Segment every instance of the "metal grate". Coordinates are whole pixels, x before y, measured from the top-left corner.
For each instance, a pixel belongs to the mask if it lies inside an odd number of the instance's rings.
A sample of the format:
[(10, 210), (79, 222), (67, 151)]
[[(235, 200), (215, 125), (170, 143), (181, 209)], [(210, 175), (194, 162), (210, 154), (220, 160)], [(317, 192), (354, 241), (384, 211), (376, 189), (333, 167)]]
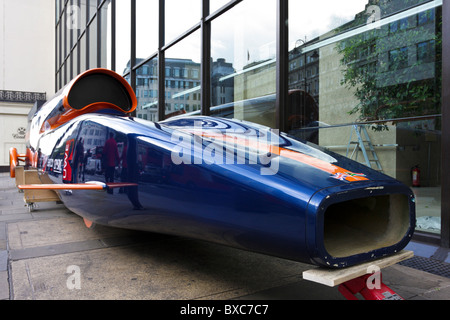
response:
[(420, 270), (440, 276), (450, 278), (450, 263), (441, 262), (441, 261), (429, 258), (426, 258), (418, 256), (415, 256), (409, 259), (398, 263), (398, 264), (416, 269)]

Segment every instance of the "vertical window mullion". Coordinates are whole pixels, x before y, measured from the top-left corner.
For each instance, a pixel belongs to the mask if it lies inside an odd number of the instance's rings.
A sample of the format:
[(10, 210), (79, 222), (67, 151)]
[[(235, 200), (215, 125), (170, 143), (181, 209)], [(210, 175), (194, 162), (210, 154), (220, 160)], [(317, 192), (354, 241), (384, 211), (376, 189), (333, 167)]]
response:
[(101, 67), (102, 65), (101, 57), (102, 55), (102, 32), (101, 28), (102, 28), (101, 22), (102, 22), (101, 12), (98, 6), (97, 7), (96, 9), (97, 13), (96, 12), (97, 20), (97, 67)]
[(89, 16), (90, 18), (90, 1), (92, 0), (86, 0), (86, 25), (85, 29), (86, 45), (86, 53), (85, 51), (86, 59), (85, 61), (86, 65), (85, 67), (88, 71), (90, 68), (90, 24), (88, 27), (88, 22), (90, 21)]
[(112, 70), (116, 70), (116, 0), (111, 0), (111, 28), (111, 68)]
[[(136, 64), (136, 0), (131, 0), (131, 41), (130, 56), (131, 54), (130, 61), (130, 80), (132, 89), (136, 92), (136, 70), (134, 69)], [(136, 111), (133, 112), (133, 116), (136, 116)]]
[(211, 95), (211, 66), (210, 62), (211, 58), (211, 22), (205, 20), (208, 16), (210, 11), (210, 5), (209, 0), (202, 0), (201, 40), (201, 94), (201, 115), (210, 115)]
[[(74, 42), (73, 32), (71, 28), (70, 30), (69, 43), (68, 55), (70, 56), (69, 62), (70, 60), (69, 70), (69, 74), (68, 81), (70, 81), (72, 79), (73, 75), (73, 63), (72, 59), (73, 55), (72, 54), (72, 50)], [(70, 8), (73, 4), (73, 1), (76, 1), (74, 0), (69, 0), (68, 4)], [(67, 23), (68, 19), (67, 21), (66, 19), (66, 25)], [(69, 20), (69, 17), (68, 18)]]
[[(442, 164), (446, 164), (450, 161), (450, 151), (448, 147), (450, 143), (450, 63), (449, 59), (444, 58), (442, 61), (442, 139), (441, 143), (442, 153)], [(450, 176), (448, 166), (442, 165), (442, 170), (441, 177), (442, 181), (441, 186), (441, 194), (443, 195), (441, 201), (441, 247), (450, 248), (450, 198), (445, 196), (450, 192)], [(444, 1), (442, 7), (442, 57), (448, 57), (450, 54), (450, 34), (449, 30), (450, 20), (450, 4), (448, 1)]]
[(277, 0), (277, 20), (276, 61), (276, 128), (284, 132), (286, 128), (285, 119), (285, 114), (288, 103), (288, 63), (289, 65), (288, 56), (288, 33), (289, 35), (287, 20), (288, 22), (288, 1), (282, 0)]
[(164, 120), (165, 116), (165, 57), (165, 53), (162, 49), (165, 43), (165, 0), (159, 0), (159, 23), (158, 46), (158, 121)]

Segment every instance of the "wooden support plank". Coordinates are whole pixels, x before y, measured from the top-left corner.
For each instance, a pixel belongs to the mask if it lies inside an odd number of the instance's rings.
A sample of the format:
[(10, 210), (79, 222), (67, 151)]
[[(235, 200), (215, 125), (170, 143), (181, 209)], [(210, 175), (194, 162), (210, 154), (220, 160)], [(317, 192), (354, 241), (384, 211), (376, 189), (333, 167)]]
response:
[(20, 185), (24, 183), (24, 167), (22, 166), (17, 166), (15, 169), (15, 180), (16, 186)]
[(413, 257), (414, 253), (412, 251), (404, 250), (396, 254), (351, 267), (339, 269), (315, 268), (303, 272), (303, 279), (322, 284), (331, 287), (336, 286), (348, 281), (364, 275), (370, 273), (371, 267), (376, 266), (381, 269), (395, 264), (399, 262)]
[[(54, 191), (50, 190), (24, 190), (24, 201), (27, 203), (43, 202), (47, 202), (60, 201), (59, 197)], [(40, 179), (36, 170), (24, 170), (24, 184), (40, 184), (42, 183)]]

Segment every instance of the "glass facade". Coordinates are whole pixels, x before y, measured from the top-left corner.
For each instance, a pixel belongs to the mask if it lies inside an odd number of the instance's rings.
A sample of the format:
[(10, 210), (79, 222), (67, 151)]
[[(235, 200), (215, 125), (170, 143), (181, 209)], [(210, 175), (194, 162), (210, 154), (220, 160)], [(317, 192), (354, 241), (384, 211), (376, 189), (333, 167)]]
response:
[[(211, 71), (211, 98), (212, 115), (222, 115), (226, 112), (227, 116), (255, 122), (272, 127), (276, 126), (275, 117), (276, 69), (276, 14), (276, 0), (247, 0), (233, 8), (225, 14), (212, 21), (211, 26), (211, 56), (212, 60)], [(270, 97), (263, 104), (253, 105), (260, 97)]]
[(284, 131), (301, 140), (306, 140), (356, 160), (397, 179), (412, 187), (417, 197), (417, 234), (425, 239), (439, 239), (448, 247), (450, 210), (443, 205), (450, 187), (444, 178), (447, 170), (443, 161), (447, 146), (443, 145), (444, 114), (446, 88), (441, 85), (449, 76), (443, 72), (442, 66), (447, 40), (442, 35), (447, 18), (443, 0), (350, 0), (342, 1), (322, 0), (314, 2), (291, 0), (151, 0), (56, 0), (56, 90), (60, 89), (76, 75), (90, 68), (103, 67), (115, 70), (130, 82), (138, 98), (137, 117), (151, 121), (158, 121), (180, 114), (199, 114), (236, 118), (255, 122)]
[(165, 109), (164, 114), (166, 118), (188, 112), (200, 110), (201, 102), (201, 87), (200, 82), (201, 60), (201, 42), (200, 31), (197, 30), (168, 49), (165, 53), (165, 65), (164, 72), (165, 80), (164, 84), (165, 100)]

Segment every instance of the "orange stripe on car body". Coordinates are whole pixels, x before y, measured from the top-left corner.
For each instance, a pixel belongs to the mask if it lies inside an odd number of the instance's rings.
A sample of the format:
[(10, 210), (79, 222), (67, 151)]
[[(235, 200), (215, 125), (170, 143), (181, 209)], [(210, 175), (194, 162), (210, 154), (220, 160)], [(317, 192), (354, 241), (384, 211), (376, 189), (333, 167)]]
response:
[(330, 163), (305, 154), (300, 152), (278, 146), (242, 138), (228, 136), (224, 134), (214, 134), (203, 132), (201, 134), (188, 130), (181, 129), (181, 131), (185, 131), (189, 133), (203, 137), (210, 138), (220, 139), (225, 142), (231, 143), (235, 143), (241, 146), (248, 147), (258, 150), (263, 150), (271, 153), (280, 156), (306, 164), (328, 173), (332, 175), (336, 175), (337, 180), (340, 178), (350, 182), (357, 181), (365, 181), (370, 180), (361, 173), (355, 173)]

